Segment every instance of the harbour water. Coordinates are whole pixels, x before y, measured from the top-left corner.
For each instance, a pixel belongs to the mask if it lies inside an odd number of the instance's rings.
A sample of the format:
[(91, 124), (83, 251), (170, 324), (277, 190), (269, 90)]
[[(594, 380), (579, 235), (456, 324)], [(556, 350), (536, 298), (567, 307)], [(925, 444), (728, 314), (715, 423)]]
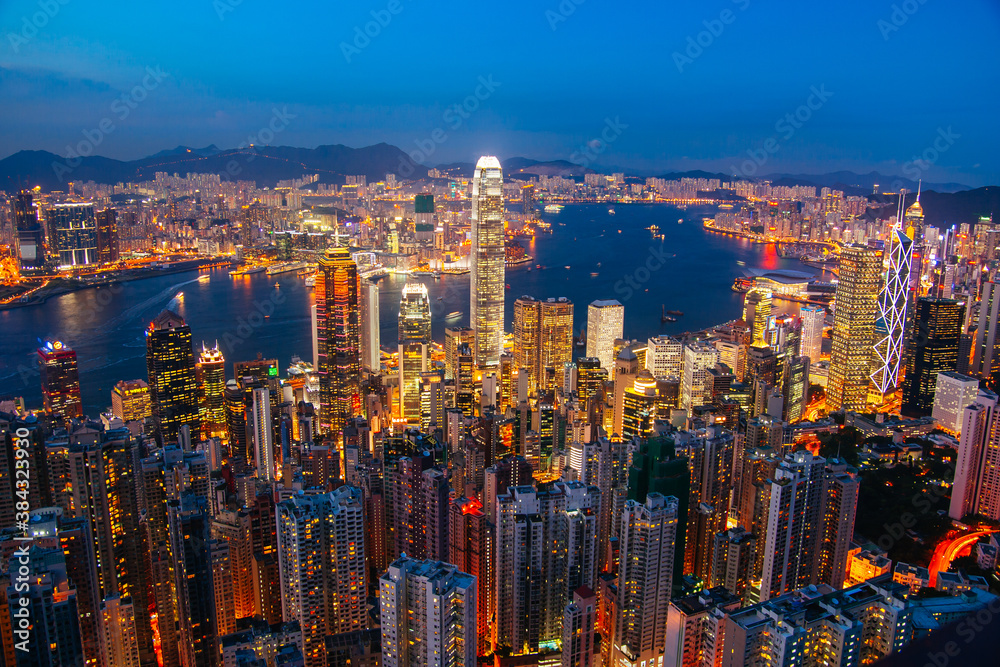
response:
[[(232, 375), (232, 362), (256, 358), (258, 352), (287, 368), (293, 355), (311, 359), (309, 308), (313, 292), (293, 273), (268, 276), (265, 272), (233, 279), (224, 268), (144, 279), (103, 288), (83, 290), (53, 298), (42, 305), (0, 312), (0, 396), (23, 396), (29, 406), (40, 405), (41, 397), (35, 350), (48, 337), (62, 340), (78, 352), (84, 410), (93, 415), (110, 405), (110, 392), (117, 380), (146, 378), (144, 331), (153, 317), (168, 306), (183, 316), (191, 327), (196, 346), (219, 342), (227, 360), (227, 374)], [(553, 232), (523, 241), (534, 261), (507, 269), (506, 328), (511, 329), (512, 302), (519, 296), (568, 297), (575, 305), (575, 331), (585, 327), (587, 304), (596, 299), (617, 299), (625, 305), (625, 336), (640, 339), (661, 333), (674, 334), (703, 328), (739, 317), (743, 296), (730, 290), (734, 279), (747, 268), (789, 268), (808, 271), (799, 261), (779, 259), (774, 248), (704, 232), (701, 217), (713, 215), (713, 208), (693, 208), (683, 211), (665, 205), (617, 205), (611, 216), (606, 205), (568, 205), (560, 213), (544, 214)], [(460, 276), (422, 277), (430, 293), (434, 338), (442, 341), (445, 326), (468, 326), (469, 274)], [(399, 297), (407, 276), (393, 274), (380, 280), (381, 341), (387, 350), (396, 344)], [(661, 309), (683, 311), (677, 322), (661, 324)], [(664, 239), (655, 238), (647, 228), (655, 224)], [(792, 313), (798, 306), (786, 303)]]

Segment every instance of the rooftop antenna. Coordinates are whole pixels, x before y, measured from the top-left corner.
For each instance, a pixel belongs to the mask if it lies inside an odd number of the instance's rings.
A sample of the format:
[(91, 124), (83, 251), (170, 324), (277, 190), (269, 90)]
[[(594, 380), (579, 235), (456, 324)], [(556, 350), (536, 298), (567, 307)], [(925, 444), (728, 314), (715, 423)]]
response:
[(920, 191), (921, 191), (922, 179), (918, 179), (918, 190), (916, 198), (916, 203), (919, 203)]

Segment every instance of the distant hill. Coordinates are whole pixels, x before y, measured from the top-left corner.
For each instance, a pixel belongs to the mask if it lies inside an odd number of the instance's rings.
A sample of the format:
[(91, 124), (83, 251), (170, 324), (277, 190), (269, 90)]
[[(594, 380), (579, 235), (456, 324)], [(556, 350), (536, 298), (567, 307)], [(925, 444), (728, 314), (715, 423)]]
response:
[[(981, 216), (992, 217), (1000, 223), (1000, 186), (988, 186), (954, 193), (930, 191), (923, 191), (920, 196), (920, 202), (924, 212), (926, 225), (946, 227), (963, 223), (975, 224)], [(878, 217), (885, 218), (895, 215), (898, 205), (898, 196), (881, 196), (877, 198), (884, 203), (878, 213)], [(905, 196), (905, 207), (909, 207), (916, 198), (916, 192)]]
[(411, 161), (405, 153), (390, 144), (383, 143), (362, 148), (353, 148), (342, 145), (321, 146), (314, 149), (263, 146), (241, 149), (220, 150), (213, 146), (202, 149), (177, 148), (133, 161), (120, 161), (98, 156), (86, 157), (73, 161), (46, 151), (21, 151), (0, 161), (0, 188), (10, 191), (27, 186), (39, 186), (47, 190), (62, 190), (69, 181), (94, 181), (100, 183), (132, 182), (153, 179), (156, 172), (179, 173), (221, 173), (231, 180), (252, 180), (263, 186), (273, 186), (280, 180), (294, 179), (307, 174), (319, 174), (321, 183), (344, 183), (346, 175), (364, 175), (370, 180), (383, 180), (387, 173), (396, 173), (406, 178), (426, 178), (427, 168)]
[[(598, 173), (594, 170), (565, 160), (542, 161), (521, 157), (515, 157), (500, 161), (505, 178), (516, 180), (527, 180), (533, 176), (561, 176), (565, 178), (581, 177), (587, 173)], [(439, 165), (437, 169), (452, 176), (458, 176), (470, 178), (474, 175), (475, 164), (470, 162), (460, 162)]]
[[(900, 187), (916, 192), (919, 182), (902, 177), (882, 174), (875, 171), (864, 174), (859, 174), (849, 171), (838, 171), (824, 174), (812, 175), (775, 173), (760, 177), (775, 184), (792, 186), (797, 185), (812, 185), (842, 190), (851, 194), (867, 195), (872, 193), (877, 183), (880, 191), (896, 191)], [(935, 190), (940, 193), (948, 193), (971, 189), (968, 185), (957, 183), (939, 183), (923, 182), (922, 190)]]

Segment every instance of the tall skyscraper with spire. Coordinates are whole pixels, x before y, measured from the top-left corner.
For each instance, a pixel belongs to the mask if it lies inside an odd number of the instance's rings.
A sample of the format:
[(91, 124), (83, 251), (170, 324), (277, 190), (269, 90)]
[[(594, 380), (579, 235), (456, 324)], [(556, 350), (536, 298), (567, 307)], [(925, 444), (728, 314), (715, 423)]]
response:
[(359, 312), (359, 280), (357, 266), (346, 247), (328, 249), (320, 260), (316, 275), (315, 294), (317, 333), (318, 370), (320, 389), (320, 431), (338, 436), (347, 417), (360, 412), (360, 384), (361, 350)]
[(913, 242), (903, 229), (903, 192), (896, 221), (891, 231), (887, 256), (888, 262), (878, 300), (878, 315), (875, 325), (874, 355), (872, 359), (872, 371), (870, 375), (872, 382), (869, 400), (873, 405), (881, 405), (895, 392), (904, 360), (905, 326), (906, 322), (913, 251)]
[(470, 320), (476, 338), (475, 351), (476, 365), (481, 368), (498, 366), (503, 345), (505, 260), (505, 241), (503, 215), (503, 181), (500, 161), (495, 156), (483, 156), (478, 160), (473, 177), (471, 222), (472, 244), (470, 257), (471, 273)]
[(429, 349), (431, 342), (431, 321), (430, 306), (427, 287), (423, 283), (409, 282), (403, 288), (401, 297), (398, 324), (400, 407), (400, 418), (405, 419), (409, 425), (419, 426), (421, 419), (421, 405), (420, 384), (421, 374), (427, 372), (429, 360)]

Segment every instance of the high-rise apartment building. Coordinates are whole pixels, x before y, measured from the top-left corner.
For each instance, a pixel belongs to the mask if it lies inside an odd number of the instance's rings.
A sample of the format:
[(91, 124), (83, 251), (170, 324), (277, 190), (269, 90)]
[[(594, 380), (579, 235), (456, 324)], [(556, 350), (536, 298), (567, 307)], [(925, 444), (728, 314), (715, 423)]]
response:
[(97, 224), (93, 205), (86, 203), (63, 203), (44, 210), (45, 221), (52, 250), (60, 266), (73, 267), (91, 264), (98, 262), (98, 243)]
[(672, 377), (679, 378), (683, 375), (684, 345), (678, 340), (666, 335), (660, 335), (648, 339), (646, 358), (646, 367), (658, 381)]
[(500, 161), (494, 156), (482, 156), (477, 163), (473, 177), (472, 192), (470, 270), (470, 323), (475, 332), (475, 365), (479, 368), (498, 366), (500, 356), (503, 351), (505, 279), (506, 257), (504, 224), (503, 179)]
[(402, 557), (392, 563), (379, 580), (379, 609), (382, 639), (382, 664), (386, 667), (406, 667), (417, 664), (444, 667), (464, 667), (476, 664), (477, 646), (477, 590), (475, 577), (443, 562)]
[(277, 505), (277, 526), (279, 577), (284, 621), (298, 621), (302, 632), (302, 644), (306, 667), (322, 667), (325, 663), (324, 636), (365, 629), (367, 625), (364, 503), (361, 488), (342, 486), (333, 492), (317, 494), (299, 493)]
[(968, 514), (981, 514), (993, 520), (1000, 520), (1000, 441), (996, 438), (998, 395), (989, 390), (981, 389), (974, 403), (965, 407), (963, 412), (961, 433), (949, 514), (953, 519), (961, 520)]
[(79, 417), (83, 414), (76, 352), (60, 341), (50, 341), (37, 350), (42, 392), (43, 405), (46, 412), (66, 419)]
[(148, 383), (151, 391), (153, 413), (158, 431), (165, 442), (176, 442), (182, 426), (188, 426), (192, 434), (198, 434), (200, 414), (196, 373), (191, 331), (182, 318), (172, 311), (164, 310), (150, 323), (146, 333)]
[(328, 250), (320, 260), (316, 275), (315, 300), (317, 311), (317, 340), (319, 367), (320, 402), (319, 429), (321, 433), (330, 433), (339, 438), (346, 419), (360, 412), (361, 334), (359, 322), (359, 282), (357, 266), (348, 249), (343, 246)]
[(963, 416), (965, 408), (976, 402), (980, 388), (980, 380), (952, 371), (943, 371), (937, 374), (932, 415), (940, 427), (957, 435), (961, 433), (963, 425)]
[(380, 328), (379, 290), (378, 283), (368, 279), (362, 278), (360, 284), (359, 293), (361, 344), (361, 366), (373, 372), (379, 371), (381, 364), (380, 343), (381, 345)]
[(834, 316), (833, 341), (827, 390), (827, 406), (830, 411), (845, 410), (863, 411), (866, 407), (875, 323), (878, 312), (878, 298), (882, 279), (883, 251), (869, 246), (851, 245), (843, 248), (840, 255), (840, 265)]
[(589, 303), (587, 316), (586, 347), (586, 356), (599, 358), (601, 362), (601, 367), (607, 370), (610, 376), (614, 373), (615, 349), (615, 341), (623, 337), (624, 315), (624, 306), (616, 300), (597, 300)]
[(428, 371), (431, 336), (431, 324), (430, 305), (427, 288), (423, 283), (409, 282), (403, 288), (400, 302), (398, 322), (399, 368), (399, 415), (409, 426), (419, 426), (421, 422), (420, 384), (422, 374)]
[(637, 667), (643, 664), (660, 665), (666, 644), (667, 617), (673, 582), (674, 556), (678, 527), (678, 504), (676, 498), (653, 492), (648, 494), (644, 503), (628, 500), (623, 511), (619, 538), (621, 552), (618, 582), (617, 615), (613, 638), (611, 664), (615, 667)]
[(1000, 390), (1000, 338), (997, 334), (1000, 324), (1000, 277), (995, 275), (982, 284), (978, 325), (976, 329), (973, 351), (973, 362), (968, 374), (981, 378), (992, 391)]

